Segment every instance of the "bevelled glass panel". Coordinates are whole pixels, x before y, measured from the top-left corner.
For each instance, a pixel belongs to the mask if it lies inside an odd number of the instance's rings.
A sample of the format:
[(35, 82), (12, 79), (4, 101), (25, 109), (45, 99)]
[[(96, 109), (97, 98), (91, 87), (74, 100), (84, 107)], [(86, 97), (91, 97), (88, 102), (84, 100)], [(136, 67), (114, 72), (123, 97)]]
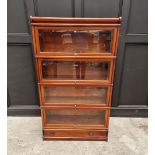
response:
[(77, 125), (75, 126), (81, 125), (85, 125), (83, 126), (90, 125), (100, 125), (104, 126), (105, 124), (105, 110), (101, 109), (77, 109), (73, 108), (75, 109), (47, 109), (45, 110), (46, 120), (46, 124), (49, 125)]
[(63, 104), (103, 104), (101, 105), (106, 104), (107, 98), (107, 94), (108, 88), (106, 87), (99, 87), (81, 86), (45, 86), (43, 87), (44, 93), (44, 97), (45, 103), (52, 104), (52, 103)]
[(39, 29), (38, 31), (39, 35), (40, 49), (41, 52), (66, 53), (111, 53), (113, 31), (109, 30), (57, 30)]
[(110, 62), (94, 62), (84, 61), (86, 62), (80, 61), (57, 61), (43, 60), (42, 63), (42, 75), (43, 79), (48, 80), (108, 80), (109, 76), (110, 64)]

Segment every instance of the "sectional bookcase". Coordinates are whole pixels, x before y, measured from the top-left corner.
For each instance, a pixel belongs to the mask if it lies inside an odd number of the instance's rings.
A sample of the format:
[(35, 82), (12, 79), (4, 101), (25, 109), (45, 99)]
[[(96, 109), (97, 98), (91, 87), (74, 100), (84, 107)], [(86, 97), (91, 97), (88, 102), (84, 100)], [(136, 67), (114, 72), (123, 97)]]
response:
[(34, 49), (34, 53), (39, 92), (41, 113), (42, 118), (43, 136), (43, 140), (99, 140), (108, 141), (108, 131), (110, 111), (112, 92), (116, 58), (117, 54), (117, 50), (121, 17), (117, 18), (69, 18), (35, 17), (30, 17), (32, 28), (32, 33)]

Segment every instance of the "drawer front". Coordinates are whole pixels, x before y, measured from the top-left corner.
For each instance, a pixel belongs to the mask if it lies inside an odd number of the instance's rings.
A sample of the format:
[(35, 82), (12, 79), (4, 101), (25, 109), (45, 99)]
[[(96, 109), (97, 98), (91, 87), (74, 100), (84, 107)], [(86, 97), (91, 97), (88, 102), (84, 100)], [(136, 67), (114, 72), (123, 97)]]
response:
[(55, 130), (50, 129), (46, 129), (44, 130), (43, 131), (43, 135), (46, 140), (46, 138), (49, 139), (47, 138), (52, 139), (59, 139), (59, 138), (63, 139), (67, 138), (65, 139), (96, 139), (94, 138), (102, 139), (106, 139), (108, 134), (108, 131), (104, 130), (106, 131), (102, 130), (68, 130), (70, 129), (64, 130), (59, 130), (53, 129)]
[(75, 84), (69, 85), (55, 84), (41, 84), (39, 85), (40, 91), (40, 95), (41, 105), (49, 106), (56, 105), (81, 105), (102, 106), (110, 106), (110, 101), (112, 90), (112, 86), (108, 86), (82, 85)]
[(60, 27), (58, 28), (50, 27), (42, 28), (36, 28), (36, 42), (38, 46), (37, 48), (39, 56), (40, 55), (80, 55), (78, 56), (87, 55), (105, 54), (109, 55), (114, 53), (117, 33), (117, 28), (111, 27), (112, 28), (100, 27), (87, 27), (83, 28), (77, 27), (69, 27), (69, 29), (68, 30)]
[(55, 128), (59, 127), (64, 128), (71, 128), (75, 129), (79, 128), (100, 129), (105, 129), (107, 126), (109, 113), (109, 109), (97, 108), (91, 108), (87, 109), (83, 107), (69, 107), (63, 106), (65, 107), (56, 107), (42, 108), (43, 124), (44, 128), (51, 128), (51, 127)]
[(40, 80), (42, 82), (61, 81), (67, 81), (71, 80), (78, 81), (89, 81), (94, 82), (98, 81), (100, 82), (111, 83), (112, 81), (113, 76), (114, 62), (116, 60), (110, 59), (58, 59), (38, 59), (39, 70)]

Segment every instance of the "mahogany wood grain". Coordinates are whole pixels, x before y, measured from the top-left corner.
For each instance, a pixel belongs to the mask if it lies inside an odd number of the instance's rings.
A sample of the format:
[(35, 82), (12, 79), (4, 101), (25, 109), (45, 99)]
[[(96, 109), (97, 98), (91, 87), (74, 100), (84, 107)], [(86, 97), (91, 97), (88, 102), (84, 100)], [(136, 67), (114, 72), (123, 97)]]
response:
[(66, 129), (68, 130), (62, 129), (64, 130), (60, 129), (62, 130), (56, 129), (44, 129), (43, 131), (44, 139), (49, 139), (66, 140), (64, 139), (69, 140), (67, 139), (76, 140), (87, 140), (85, 139), (90, 140), (103, 140), (107, 139), (108, 131), (106, 130), (82, 130), (74, 129), (76, 130), (70, 129)]
[(79, 23), (83, 23), (81, 24), (88, 23), (107, 23), (116, 24), (116, 23), (120, 24), (122, 19), (122, 17), (114, 18), (67, 18), (51, 17), (36, 17), (30, 16), (31, 23), (49, 23), (53, 22), (58, 23), (75, 23), (73, 24)]
[[(43, 132), (43, 140), (97, 140), (108, 141), (108, 132), (113, 82), (114, 78), (115, 64), (118, 50), (117, 50), (119, 38), (120, 28), (122, 17), (116, 18), (68, 18), (46, 17), (32, 17), (31, 15), (30, 19), (32, 27), (32, 34), (34, 49), (35, 66), (37, 75), (38, 86), (38, 90), (40, 102)], [(94, 65), (101, 68), (90, 67)]]

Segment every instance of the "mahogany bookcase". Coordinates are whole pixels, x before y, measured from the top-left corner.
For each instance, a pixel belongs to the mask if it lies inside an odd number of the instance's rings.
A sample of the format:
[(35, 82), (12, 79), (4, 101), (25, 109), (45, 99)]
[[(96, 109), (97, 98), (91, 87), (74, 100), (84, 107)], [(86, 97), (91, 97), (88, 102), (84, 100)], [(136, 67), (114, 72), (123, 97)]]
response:
[(112, 92), (115, 67), (115, 62), (117, 54), (117, 50), (121, 17), (117, 18), (69, 18), (35, 17), (30, 17), (32, 28), (32, 35), (33, 39), (35, 63), (37, 76), (42, 120), (43, 134), (43, 140), (99, 140), (108, 141), (108, 131), (110, 111)]

